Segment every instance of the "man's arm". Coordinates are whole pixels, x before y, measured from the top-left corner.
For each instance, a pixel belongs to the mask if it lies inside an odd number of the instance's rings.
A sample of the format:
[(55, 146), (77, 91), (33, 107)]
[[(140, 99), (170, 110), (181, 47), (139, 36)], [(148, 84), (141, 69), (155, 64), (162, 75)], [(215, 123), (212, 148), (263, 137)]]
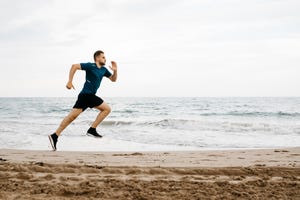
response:
[(70, 70), (69, 75), (69, 79), (67, 85), (66, 84), (67, 89), (71, 89), (71, 88), (75, 89), (75, 88), (72, 83), (74, 75), (76, 71), (81, 69), (81, 65), (79, 64), (73, 64)]
[(111, 62), (112, 66), (111, 64), (110, 68), (113, 72), (113, 75), (110, 76), (109, 79), (114, 82), (116, 82), (117, 78), (117, 66), (116, 62), (113, 61)]

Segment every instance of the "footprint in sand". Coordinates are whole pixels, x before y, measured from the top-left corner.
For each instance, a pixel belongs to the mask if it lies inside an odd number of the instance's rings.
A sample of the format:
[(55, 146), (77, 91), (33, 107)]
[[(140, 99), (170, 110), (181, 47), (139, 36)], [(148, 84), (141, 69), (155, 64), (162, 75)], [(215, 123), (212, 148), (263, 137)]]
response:
[(274, 152), (288, 152), (290, 151), (286, 150), (275, 149)]

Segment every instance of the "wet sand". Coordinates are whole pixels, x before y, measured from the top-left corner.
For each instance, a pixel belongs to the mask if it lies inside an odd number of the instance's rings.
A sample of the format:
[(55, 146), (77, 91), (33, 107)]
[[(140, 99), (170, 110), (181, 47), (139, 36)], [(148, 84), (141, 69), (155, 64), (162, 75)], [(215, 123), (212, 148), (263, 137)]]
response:
[(282, 149), (237, 150), (166, 152), (66, 152), (34, 151), (0, 149), (0, 199), (135, 199), (300, 199), (300, 148), (286, 148)]

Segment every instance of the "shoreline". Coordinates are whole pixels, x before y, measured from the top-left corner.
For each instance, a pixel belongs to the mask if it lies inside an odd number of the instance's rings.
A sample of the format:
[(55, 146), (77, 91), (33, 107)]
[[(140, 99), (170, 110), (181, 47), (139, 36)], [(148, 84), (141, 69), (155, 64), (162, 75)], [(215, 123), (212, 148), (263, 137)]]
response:
[(0, 195), (0, 199), (65, 199), (159, 199), (163, 200), (171, 199), (300, 199), (300, 147), (291, 148), (240, 150), (175, 151), (147, 152), (81, 152), (20, 150), (0, 149)]
[(44, 162), (50, 164), (64, 164), (68, 163), (75, 164), (87, 164), (109, 166), (149, 166), (153, 167), (157, 166), (168, 167), (235, 167), (259, 166), (296, 167), (300, 167), (300, 147), (293, 147), (291, 148), (261, 149), (251, 149), (219, 150), (180, 151), (112, 151), (108, 152), (100, 151), (59, 151), (29, 150), (0, 149), (0, 158), (12, 162), (20, 163), (39, 162)]

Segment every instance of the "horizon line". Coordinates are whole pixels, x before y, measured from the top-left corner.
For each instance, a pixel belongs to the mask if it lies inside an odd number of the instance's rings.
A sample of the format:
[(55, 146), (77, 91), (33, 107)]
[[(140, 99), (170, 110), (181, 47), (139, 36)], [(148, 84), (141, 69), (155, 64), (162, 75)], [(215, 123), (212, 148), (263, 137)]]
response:
[[(300, 96), (104, 96), (102, 97), (109, 98), (299, 98)], [(78, 95), (74, 96), (34, 96), (0, 96), (0, 98), (77, 98)]]

